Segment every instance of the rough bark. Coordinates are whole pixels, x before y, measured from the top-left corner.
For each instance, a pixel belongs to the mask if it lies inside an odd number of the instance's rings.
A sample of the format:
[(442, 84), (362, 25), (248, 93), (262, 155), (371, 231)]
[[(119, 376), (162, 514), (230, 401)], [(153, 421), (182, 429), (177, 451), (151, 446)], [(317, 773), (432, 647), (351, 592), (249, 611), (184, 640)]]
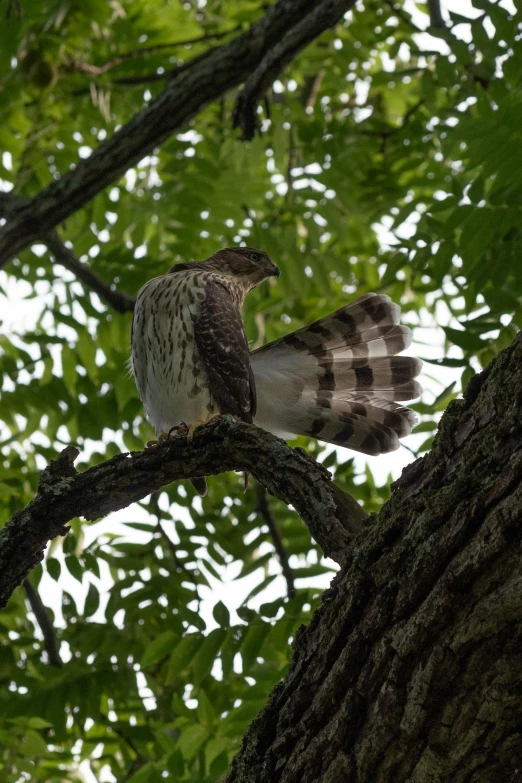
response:
[(230, 470), (248, 471), (272, 494), (294, 507), (308, 525), (311, 533), (328, 556), (340, 564), (350, 538), (362, 525), (367, 516), (356, 501), (333, 484), (327, 471), (300, 449), (291, 449), (285, 442), (254, 426), (242, 423), (230, 416), (226, 416), (197, 430), (192, 443), (188, 443), (186, 436), (180, 436), (146, 451), (120, 455), (78, 474), (73, 465), (79, 450), (69, 446), (43, 471), (35, 499), (25, 508), (17, 512), (0, 533), (0, 609), (4, 606), (14, 589), (23, 582), (30, 570), (42, 560), (45, 548), (51, 538), (68, 533), (67, 522), (79, 516), (92, 520), (130, 505), (173, 481), (201, 475), (211, 475)]
[(226, 783), (402, 783), (488, 783), (517, 780), (522, 759), (522, 344), (520, 338), (469, 385), (464, 399), (450, 403), (431, 453), (408, 467), (394, 487), (392, 497), (372, 524), (348, 543), (347, 562), (326, 594), (309, 627), (298, 633), (292, 667), (248, 732)]
[[(259, 21), (233, 40), (194, 59), (193, 63), (183, 67), (161, 94), (154, 99), (109, 139), (102, 143), (88, 159), (78, 161), (76, 167), (51, 184), (34, 198), (12, 210), (5, 225), (0, 231), (0, 267), (19, 252), (47, 235), (60, 223), (83, 206), (102, 190), (119, 179), (126, 170), (149, 154), (176, 130), (182, 127), (209, 103), (248, 79), (253, 72), (259, 77), (249, 91), (247, 108), (251, 110), (257, 94), (265, 88), (268, 75), (272, 78), (308, 43), (337, 22), (356, 0), (323, 0), (319, 4), (313, 0), (278, 0)], [(271, 51), (276, 53), (275, 59), (270, 57)]]

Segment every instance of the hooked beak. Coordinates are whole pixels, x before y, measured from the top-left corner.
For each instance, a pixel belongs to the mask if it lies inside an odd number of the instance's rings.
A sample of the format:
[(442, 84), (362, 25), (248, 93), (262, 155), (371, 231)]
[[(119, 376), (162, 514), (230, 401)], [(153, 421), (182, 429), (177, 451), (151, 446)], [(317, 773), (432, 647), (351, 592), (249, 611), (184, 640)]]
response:
[(270, 274), (271, 276), (278, 277), (280, 276), (280, 270), (276, 265), (272, 270)]

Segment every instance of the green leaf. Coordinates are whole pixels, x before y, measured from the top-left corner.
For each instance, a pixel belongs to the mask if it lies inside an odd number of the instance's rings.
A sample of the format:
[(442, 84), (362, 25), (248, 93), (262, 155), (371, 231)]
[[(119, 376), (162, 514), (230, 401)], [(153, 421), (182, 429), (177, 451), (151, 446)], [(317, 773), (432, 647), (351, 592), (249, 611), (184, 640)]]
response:
[(158, 768), (156, 764), (152, 762), (148, 762), (142, 765), (128, 780), (128, 783), (153, 783), (153, 777), (156, 772)]
[(174, 648), (170, 656), (169, 661), (167, 675), (167, 684), (172, 684), (192, 662), (197, 651), (202, 644), (205, 637), (198, 633), (189, 634), (182, 638)]
[(206, 728), (200, 724), (192, 724), (183, 729), (178, 741), (178, 747), (182, 754), (183, 758), (190, 762), (195, 757), (204, 744), (208, 737), (208, 732)]
[(482, 340), (476, 335), (468, 330), (461, 331), (450, 327), (443, 327), (447, 337), (451, 342), (467, 351), (475, 352), (482, 349), (484, 346), (484, 341)]
[(22, 745), (20, 747), (20, 752), (24, 755), (32, 758), (45, 756), (47, 749), (47, 745), (43, 738), (35, 730), (28, 729), (25, 734)]
[(70, 554), (65, 557), (65, 564), (67, 569), (72, 576), (78, 581), (82, 583), (84, 572), (82, 565), (78, 557), (74, 554)]
[(230, 615), (229, 611), (223, 602), (219, 601), (214, 607), (213, 612), (213, 616), (217, 623), (223, 628), (228, 628), (230, 624)]
[(90, 583), (85, 601), (84, 613), (85, 617), (89, 617), (93, 615), (97, 610), (99, 606), (100, 600), (100, 595), (98, 590), (94, 584)]
[(48, 558), (46, 561), (46, 567), (48, 572), (52, 579), (58, 581), (61, 572), (61, 568), (60, 561), (55, 558)]
[(174, 647), (178, 638), (172, 631), (166, 631), (162, 633), (146, 647), (140, 661), (142, 668), (146, 669), (154, 666), (166, 657)]
[(246, 673), (255, 660), (267, 635), (271, 629), (271, 625), (257, 617), (252, 623), (249, 628), (241, 647), (241, 654), (243, 662), (243, 671)]
[(200, 689), (198, 695), (198, 701), (197, 714), (200, 721), (203, 725), (208, 727), (215, 723), (217, 719), (217, 714), (215, 709), (208, 696), (204, 690)]
[(194, 685), (198, 687), (208, 675), (211, 670), (220, 648), (226, 636), (226, 631), (223, 629), (216, 629), (206, 636), (195, 656), (192, 663), (192, 668), (194, 679)]

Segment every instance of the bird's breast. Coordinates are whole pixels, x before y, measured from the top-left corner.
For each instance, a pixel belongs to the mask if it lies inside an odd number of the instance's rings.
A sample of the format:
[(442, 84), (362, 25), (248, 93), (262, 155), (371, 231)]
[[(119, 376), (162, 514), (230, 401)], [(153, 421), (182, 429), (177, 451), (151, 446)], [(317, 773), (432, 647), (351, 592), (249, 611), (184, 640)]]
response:
[(133, 327), (133, 343), (132, 348), (133, 368), (139, 393), (150, 421), (158, 433), (166, 431), (181, 421), (190, 423), (196, 419), (209, 399), (207, 378), (203, 365), (199, 360), (195, 339), (194, 328), (204, 296), (204, 288), (195, 275), (166, 275), (151, 281), (139, 292)]

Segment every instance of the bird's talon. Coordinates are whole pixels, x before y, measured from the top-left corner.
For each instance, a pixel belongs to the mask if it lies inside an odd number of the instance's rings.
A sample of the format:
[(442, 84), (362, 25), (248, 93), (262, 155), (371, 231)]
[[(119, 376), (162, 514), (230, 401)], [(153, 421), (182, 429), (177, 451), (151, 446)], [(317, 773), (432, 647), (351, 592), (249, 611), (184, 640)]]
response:
[(179, 424), (172, 427), (169, 429), (167, 437), (170, 438), (172, 434), (172, 433), (176, 433), (178, 435), (182, 435), (187, 433), (189, 428), (187, 426), (185, 422), (180, 422)]

